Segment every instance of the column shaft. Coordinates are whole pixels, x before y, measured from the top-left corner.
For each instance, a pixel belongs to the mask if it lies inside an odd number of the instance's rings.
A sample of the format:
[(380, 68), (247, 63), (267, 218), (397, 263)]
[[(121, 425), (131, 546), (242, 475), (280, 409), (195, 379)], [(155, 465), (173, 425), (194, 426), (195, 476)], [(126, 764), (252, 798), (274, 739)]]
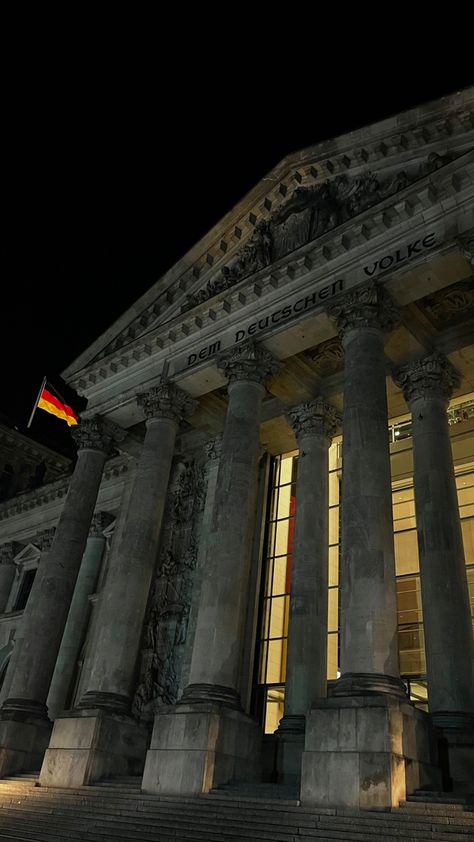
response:
[(31, 610), (25, 613), (23, 639), (10, 690), (10, 695), (2, 707), (3, 714), (9, 708), (30, 710), (42, 715), (46, 713), (45, 704), (69, 609), (98, 493), (105, 461), (104, 445), (95, 422), (82, 422), (78, 431), (83, 445), (80, 449), (66, 500), (56, 530), (51, 549), (41, 565), (30, 595)]
[(206, 685), (201, 689), (205, 698), (225, 698), (238, 699), (242, 645), (252, 540), (255, 522), (259, 451), (259, 435), (261, 404), (264, 391), (263, 381), (276, 370), (275, 362), (266, 351), (247, 344), (223, 357), (220, 362), (230, 380), (229, 399), (218, 472), (216, 492), (206, 556), (206, 562), (190, 672), (190, 684), (183, 697), (188, 701), (200, 695), (199, 685)]
[(390, 465), (383, 330), (392, 326), (396, 316), (390, 301), (374, 283), (349, 294), (333, 312), (337, 318), (345, 353), (345, 372), (343, 426), (343, 461), (341, 499), (342, 537), (342, 557), (340, 575), (341, 599), (341, 677), (336, 692), (351, 692), (352, 687), (403, 693), (403, 686), (399, 679), (396, 596)]
[(93, 521), (92, 534), (89, 535), (76, 584), (49, 691), (47, 702), (49, 717), (53, 720), (66, 706), (75, 669), (90, 617), (90, 609), (88, 598), (95, 590), (106, 542), (105, 538), (101, 531), (110, 520), (108, 516), (106, 521), (100, 514), (94, 516)]
[(471, 615), (462, 536), (446, 406), (453, 387), (459, 383), (457, 373), (441, 355), (431, 355), (399, 370), (395, 381), (402, 386), (412, 414), (415, 504), (419, 551), (424, 630), (430, 710), (438, 724), (453, 724), (464, 718), (474, 721), (474, 650)]
[(336, 411), (320, 399), (293, 409), (286, 413), (295, 430), (299, 449), (296, 489), (296, 511), (292, 563), (288, 647), (285, 693), (285, 716), (281, 726), (292, 723), (304, 729), (304, 719), (315, 700), (326, 696), (327, 686), (328, 569), (328, 523), (329, 519), (328, 472), (328, 449), (336, 421)]
[(80, 702), (80, 707), (102, 707), (114, 710), (128, 710), (132, 693), (143, 624), (152, 576), (156, 562), (162, 519), (166, 498), (178, 424), (181, 417), (194, 409), (196, 403), (172, 384), (163, 384), (140, 398), (148, 418), (146, 434), (136, 474), (125, 527), (120, 541), (113, 545), (108, 574), (100, 602), (100, 619), (101, 627), (100, 642), (94, 654), (88, 690)]

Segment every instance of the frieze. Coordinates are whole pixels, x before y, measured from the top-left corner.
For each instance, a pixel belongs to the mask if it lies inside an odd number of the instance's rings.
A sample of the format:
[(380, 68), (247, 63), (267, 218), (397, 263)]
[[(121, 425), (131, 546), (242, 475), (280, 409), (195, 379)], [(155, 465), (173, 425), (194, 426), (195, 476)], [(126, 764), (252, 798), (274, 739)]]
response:
[(409, 364), (398, 368), (393, 375), (394, 382), (402, 389), (406, 402), (410, 405), (413, 401), (433, 396), (447, 403), (452, 395), (453, 390), (459, 386), (461, 378), (459, 374), (446, 357), (438, 352), (413, 361)]
[(413, 169), (407, 168), (386, 176), (381, 176), (369, 170), (357, 176), (340, 175), (314, 186), (296, 188), (291, 198), (268, 219), (257, 223), (253, 234), (229, 264), (223, 268), (217, 277), (209, 280), (204, 288), (189, 296), (183, 312), (230, 288), (245, 278), (252, 275), (300, 247), (313, 241), (402, 190), (411, 184), (451, 162), (455, 156), (451, 153), (444, 154), (430, 153), (425, 162)]
[(17, 551), (17, 547), (20, 546), (15, 542), (9, 542), (0, 546), (0, 565), (13, 565), (14, 561), (14, 557)]

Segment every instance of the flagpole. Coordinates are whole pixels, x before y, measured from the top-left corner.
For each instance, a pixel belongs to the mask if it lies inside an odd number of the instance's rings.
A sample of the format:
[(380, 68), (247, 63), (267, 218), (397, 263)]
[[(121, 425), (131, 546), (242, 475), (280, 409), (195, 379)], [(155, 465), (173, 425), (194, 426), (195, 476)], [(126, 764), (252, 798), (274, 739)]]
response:
[(58, 390), (54, 388), (50, 382), (48, 383), (49, 387), (52, 392), (56, 393), (57, 397), (65, 404), (67, 405), (67, 402), (65, 398), (60, 394)]
[(46, 383), (46, 377), (44, 377), (33, 408), (29, 421), (27, 425), (27, 429), (30, 428), (32, 421), (38, 405), (39, 400)]

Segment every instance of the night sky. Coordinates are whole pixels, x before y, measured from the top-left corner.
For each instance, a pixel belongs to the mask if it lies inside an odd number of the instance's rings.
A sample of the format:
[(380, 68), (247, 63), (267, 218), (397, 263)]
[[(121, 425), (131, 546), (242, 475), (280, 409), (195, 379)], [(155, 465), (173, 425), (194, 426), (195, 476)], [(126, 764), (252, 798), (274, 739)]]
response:
[[(405, 83), (385, 81), (381, 97), (376, 74), (311, 85), (312, 90), (254, 86), (228, 101), (207, 80), (170, 91), (161, 77), (153, 94), (148, 86), (146, 95), (104, 78), (92, 88), (75, 79), (72, 86), (49, 89), (32, 79), (25, 96), (10, 103), (7, 109), (7, 154), (3, 156), (3, 204), (7, 218), (2, 237), (2, 290), (3, 296), (1, 417), (23, 433), (44, 374), (78, 412), (86, 403), (64, 385), (59, 373), (170, 267), (259, 180), (287, 154), (463, 88), (474, 82), (474, 72), (439, 71), (418, 82), (413, 76)], [(70, 439), (66, 424), (39, 410), (28, 434), (67, 453)]]

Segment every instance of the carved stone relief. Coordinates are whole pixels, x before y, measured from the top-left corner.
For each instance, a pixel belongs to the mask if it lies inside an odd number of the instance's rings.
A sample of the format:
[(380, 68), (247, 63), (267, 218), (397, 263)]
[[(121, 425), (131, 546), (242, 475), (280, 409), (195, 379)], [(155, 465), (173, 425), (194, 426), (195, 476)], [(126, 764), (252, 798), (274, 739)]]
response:
[(380, 176), (370, 171), (354, 177), (340, 175), (315, 186), (297, 188), (289, 200), (268, 219), (257, 222), (253, 235), (239, 250), (232, 260), (216, 277), (209, 280), (204, 288), (189, 296), (184, 311), (211, 298), (305, 244), (314, 240), (406, 187), (450, 162), (455, 157), (451, 152), (443, 155), (432, 152), (422, 164)]
[(197, 558), (197, 542), (205, 496), (206, 484), (204, 469), (193, 460), (180, 462), (175, 466), (168, 496), (164, 521), (164, 527), (155, 579), (152, 586), (142, 643), (138, 684), (132, 707), (133, 714), (144, 721), (152, 721), (157, 708), (163, 704), (173, 704), (177, 701), (184, 653), (187, 637), (194, 574)]

